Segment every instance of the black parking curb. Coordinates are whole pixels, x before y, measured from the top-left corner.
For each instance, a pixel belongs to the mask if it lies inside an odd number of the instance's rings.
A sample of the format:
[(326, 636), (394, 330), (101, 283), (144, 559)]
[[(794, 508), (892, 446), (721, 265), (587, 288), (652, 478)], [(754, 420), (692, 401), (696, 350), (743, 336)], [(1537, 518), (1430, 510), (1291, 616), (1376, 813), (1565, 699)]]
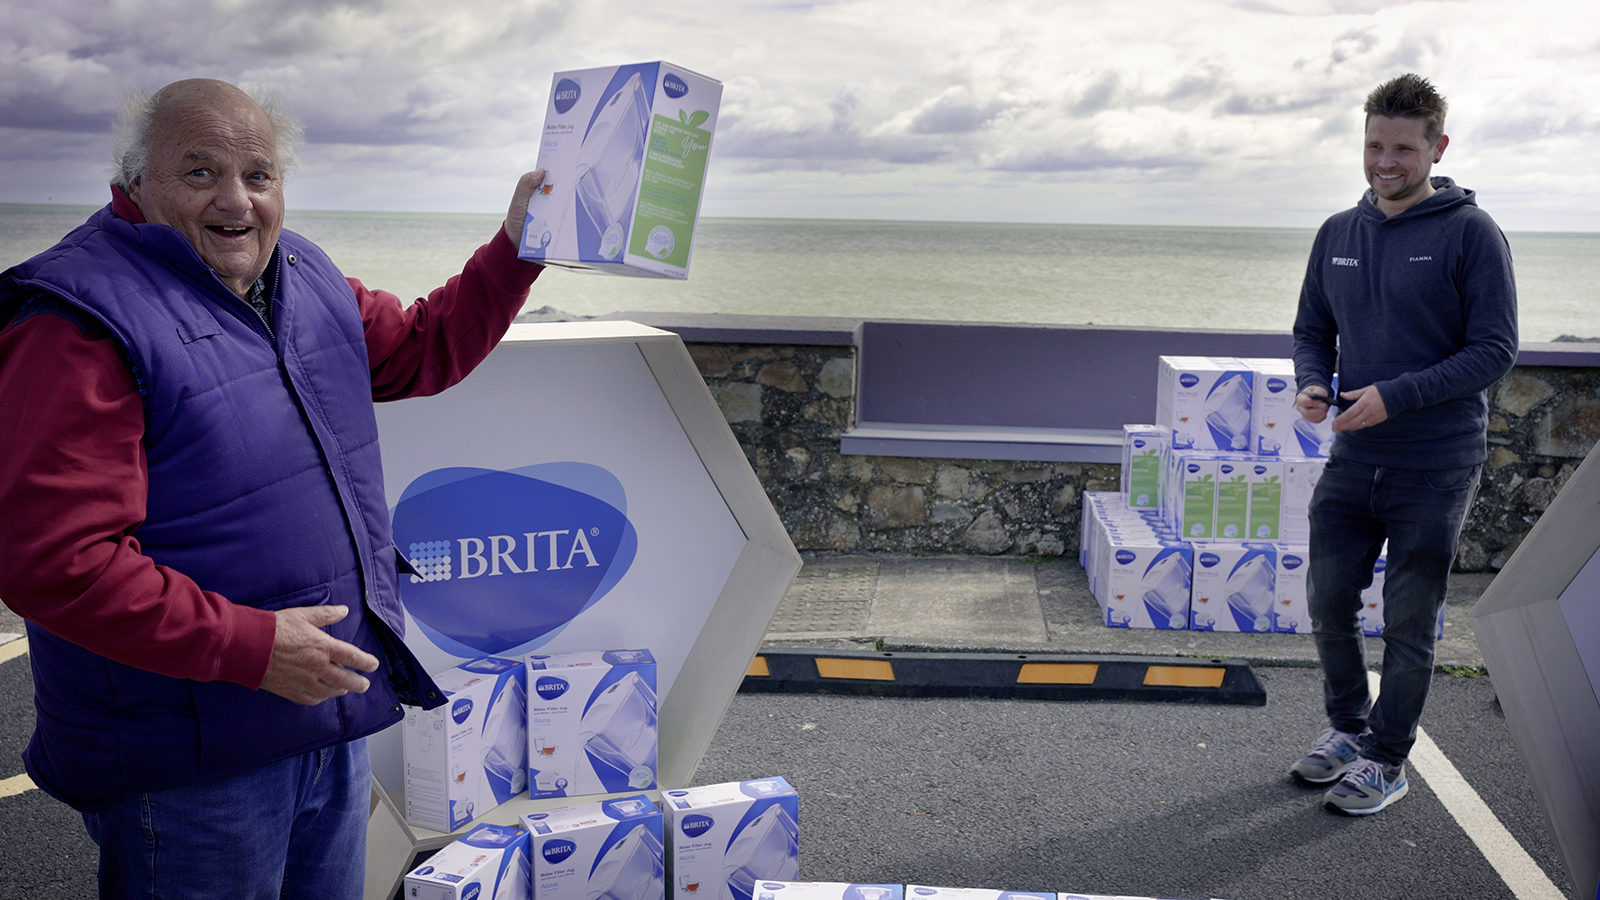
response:
[(767, 648), (756, 655), (739, 689), (743, 692), (827, 693), (865, 696), (1003, 698), (1050, 700), (1118, 700), (1262, 706), (1267, 702), (1264, 688), (1247, 661), (1088, 655), (842, 651)]

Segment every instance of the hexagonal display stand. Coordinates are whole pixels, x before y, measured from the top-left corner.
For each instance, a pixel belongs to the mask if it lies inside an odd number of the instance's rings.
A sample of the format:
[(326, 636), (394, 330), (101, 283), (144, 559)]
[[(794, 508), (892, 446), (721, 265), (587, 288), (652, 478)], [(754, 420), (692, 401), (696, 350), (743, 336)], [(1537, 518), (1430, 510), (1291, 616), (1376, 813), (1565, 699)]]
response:
[[(387, 494), (401, 551), (418, 564), (419, 576), (401, 576), (409, 645), (429, 671), (440, 671), (477, 656), (633, 648), (649, 648), (658, 662), (660, 789), (687, 786), (801, 561), (678, 335), (629, 322), (589, 322), (514, 326), (497, 348), (467, 379), (439, 396), (378, 405)], [(375, 772), (367, 860), (367, 897), (390, 898), (419, 852), (442, 846), (454, 837), (405, 824), (398, 726), (368, 740)], [(473, 821), (512, 823), (525, 811), (569, 805), (572, 799), (530, 801), (524, 795)]]
[(1592, 451), (1471, 611), (1471, 622), (1513, 739), (1525, 763), (1578, 897), (1595, 896), (1600, 875), (1600, 771), (1595, 765), (1595, 748), (1600, 746), (1600, 546), (1600, 453)]

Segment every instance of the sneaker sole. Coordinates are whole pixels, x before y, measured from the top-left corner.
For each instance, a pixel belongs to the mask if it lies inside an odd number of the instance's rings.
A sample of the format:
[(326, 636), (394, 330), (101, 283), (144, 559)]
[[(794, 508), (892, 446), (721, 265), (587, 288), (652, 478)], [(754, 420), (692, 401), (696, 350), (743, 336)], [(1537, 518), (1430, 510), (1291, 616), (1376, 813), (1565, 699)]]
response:
[(1359, 809), (1351, 809), (1339, 806), (1334, 801), (1326, 801), (1324, 805), (1326, 809), (1351, 816), (1362, 816), (1374, 814), (1383, 810), (1405, 796), (1409, 790), (1409, 779), (1375, 806)]

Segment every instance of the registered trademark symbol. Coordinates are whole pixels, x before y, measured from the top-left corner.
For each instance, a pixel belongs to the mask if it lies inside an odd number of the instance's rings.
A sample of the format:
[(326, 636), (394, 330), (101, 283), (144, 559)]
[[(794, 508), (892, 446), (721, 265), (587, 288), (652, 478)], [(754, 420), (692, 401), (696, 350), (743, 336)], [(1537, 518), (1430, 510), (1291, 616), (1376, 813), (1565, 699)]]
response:
[(599, 528), (591, 528), (591, 536), (597, 536), (599, 532)]

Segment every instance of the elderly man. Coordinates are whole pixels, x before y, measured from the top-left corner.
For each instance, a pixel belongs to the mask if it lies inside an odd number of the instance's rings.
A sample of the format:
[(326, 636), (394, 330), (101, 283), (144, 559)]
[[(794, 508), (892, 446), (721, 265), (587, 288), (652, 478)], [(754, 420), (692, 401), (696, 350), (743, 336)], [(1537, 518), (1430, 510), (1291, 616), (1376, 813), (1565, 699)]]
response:
[(174, 83), (126, 109), (118, 132), (112, 202), (51, 249), (0, 275), (0, 551), (0, 598), (28, 621), (38, 720), (24, 762), (38, 786), (80, 811), (101, 852), (100, 885), (104, 896), (360, 897), (370, 777), (363, 738), (401, 719), (401, 704), (438, 705), (438, 689), (402, 644), (396, 568), (407, 566), (391, 542), (372, 402), (440, 392), (461, 379), (490, 352), (521, 307), (540, 267), (516, 259), (523, 209), (542, 172), (522, 176), (505, 222), (450, 283), (410, 306), (343, 276), (314, 244), (283, 229), (283, 186), (299, 127), (270, 100), (264, 105), (230, 84), (198, 79)]

